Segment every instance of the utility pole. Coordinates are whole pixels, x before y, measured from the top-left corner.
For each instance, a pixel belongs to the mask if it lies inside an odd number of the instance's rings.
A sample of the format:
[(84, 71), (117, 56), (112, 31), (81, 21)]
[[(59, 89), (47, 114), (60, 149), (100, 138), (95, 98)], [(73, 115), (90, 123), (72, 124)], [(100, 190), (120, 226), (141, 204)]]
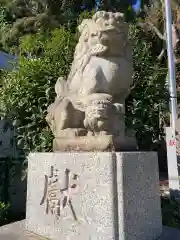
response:
[(167, 40), (167, 44), (168, 62), (168, 71), (169, 85), (170, 101), (171, 119), (171, 125), (174, 129), (175, 128), (177, 117), (177, 103), (176, 84), (175, 66), (174, 59), (174, 53), (172, 39), (172, 17), (171, 4), (171, 0), (165, 0), (165, 14), (166, 26)]
[(171, 0), (164, 0), (165, 10), (165, 21), (167, 38), (167, 42), (168, 64), (168, 80), (170, 99), (170, 111), (171, 115), (170, 120), (170, 127), (166, 127), (166, 134), (167, 154), (168, 168), (169, 182), (170, 194), (171, 198), (179, 199), (180, 198), (179, 189), (179, 183), (178, 168), (177, 164), (176, 143), (176, 131), (177, 109), (177, 101), (176, 84), (175, 63), (173, 46), (172, 37), (172, 19)]

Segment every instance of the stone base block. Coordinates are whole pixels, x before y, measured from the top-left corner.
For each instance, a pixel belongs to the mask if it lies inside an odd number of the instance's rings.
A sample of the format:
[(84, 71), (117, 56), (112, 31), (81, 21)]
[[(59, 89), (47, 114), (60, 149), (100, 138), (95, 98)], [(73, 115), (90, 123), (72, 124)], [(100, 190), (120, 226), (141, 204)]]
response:
[(55, 138), (53, 141), (53, 151), (56, 152), (66, 152), (73, 151), (78, 152), (85, 151), (89, 152), (94, 151), (104, 152), (105, 151), (112, 151), (110, 150), (114, 149), (117, 151), (136, 151), (137, 149), (137, 143), (135, 139), (135, 138), (124, 136), (126, 137), (115, 137), (111, 135), (100, 135), (98, 136), (84, 136), (70, 137), (72, 138), (67, 137)]
[(27, 210), (26, 219), (26, 229), (40, 235), (55, 240), (152, 240), (156, 240), (161, 234), (162, 230), (160, 200), (158, 181), (158, 163), (156, 153), (150, 152), (118, 152), (114, 153), (110, 152), (86, 152), (82, 153), (34, 153), (29, 156), (28, 175)]
[[(25, 226), (25, 221), (23, 220), (24, 221), (17, 222), (0, 227), (0, 239), (3, 240), (47, 240), (47, 238), (42, 237), (26, 230), (24, 224)], [(179, 240), (180, 238), (180, 230), (168, 227), (163, 226), (163, 232), (160, 238), (157, 239), (159, 240)]]

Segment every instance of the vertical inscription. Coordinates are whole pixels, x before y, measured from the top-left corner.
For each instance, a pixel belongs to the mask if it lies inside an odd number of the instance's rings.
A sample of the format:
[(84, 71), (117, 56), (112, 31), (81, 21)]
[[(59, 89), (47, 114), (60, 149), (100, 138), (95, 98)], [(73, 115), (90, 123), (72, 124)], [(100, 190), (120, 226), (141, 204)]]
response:
[(43, 196), (41, 200), (40, 205), (42, 205), (46, 204), (46, 213), (49, 214), (55, 215), (57, 219), (59, 219), (63, 211), (68, 206), (71, 210), (74, 220), (77, 220), (77, 218), (74, 207), (72, 201), (72, 196), (77, 193), (78, 193), (79, 187), (78, 180), (79, 182), (79, 177), (78, 175), (73, 173), (68, 169), (67, 168), (64, 172), (65, 184), (63, 188), (61, 188), (59, 171), (53, 166), (51, 166), (50, 173), (49, 175), (45, 175), (44, 190)]

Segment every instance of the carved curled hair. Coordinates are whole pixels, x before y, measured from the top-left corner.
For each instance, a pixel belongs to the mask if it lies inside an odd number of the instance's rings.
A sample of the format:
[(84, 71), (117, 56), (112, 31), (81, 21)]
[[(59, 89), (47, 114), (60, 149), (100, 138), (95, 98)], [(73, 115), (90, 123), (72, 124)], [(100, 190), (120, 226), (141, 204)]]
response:
[(113, 18), (117, 21), (121, 21), (120, 22), (124, 20), (124, 14), (119, 12), (114, 12), (116, 13), (103, 11), (99, 11), (95, 13), (92, 18), (95, 22), (100, 18), (104, 18), (105, 19), (109, 18)]
[[(83, 41), (88, 41), (89, 37), (89, 32), (92, 35), (97, 35), (98, 33), (98, 29), (97, 25), (94, 21), (93, 19), (87, 19), (83, 20), (81, 24), (78, 27), (79, 33), (83, 35), (79, 38), (83, 38)], [(86, 31), (83, 30), (87, 29), (86, 30)], [(86, 34), (83, 34), (84, 33)]]

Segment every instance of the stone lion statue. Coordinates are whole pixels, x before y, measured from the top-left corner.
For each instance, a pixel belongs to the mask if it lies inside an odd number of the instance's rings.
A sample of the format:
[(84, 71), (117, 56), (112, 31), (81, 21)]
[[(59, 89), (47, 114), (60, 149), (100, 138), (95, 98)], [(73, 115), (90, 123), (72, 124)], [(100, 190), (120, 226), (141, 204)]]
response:
[(55, 90), (57, 95), (54, 103), (49, 106), (46, 119), (56, 139), (59, 138), (66, 138), (88, 136), (103, 136), (107, 135), (124, 137), (125, 132), (124, 117), (124, 102), (129, 93), (130, 86), (132, 83), (132, 76), (133, 72), (131, 47), (128, 40), (128, 24), (123, 21), (123, 14), (116, 12), (117, 13), (99, 11), (90, 19), (85, 19), (78, 28), (80, 33), (80, 38), (75, 50), (74, 57), (70, 73), (67, 79), (59, 78), (55, 86)]

